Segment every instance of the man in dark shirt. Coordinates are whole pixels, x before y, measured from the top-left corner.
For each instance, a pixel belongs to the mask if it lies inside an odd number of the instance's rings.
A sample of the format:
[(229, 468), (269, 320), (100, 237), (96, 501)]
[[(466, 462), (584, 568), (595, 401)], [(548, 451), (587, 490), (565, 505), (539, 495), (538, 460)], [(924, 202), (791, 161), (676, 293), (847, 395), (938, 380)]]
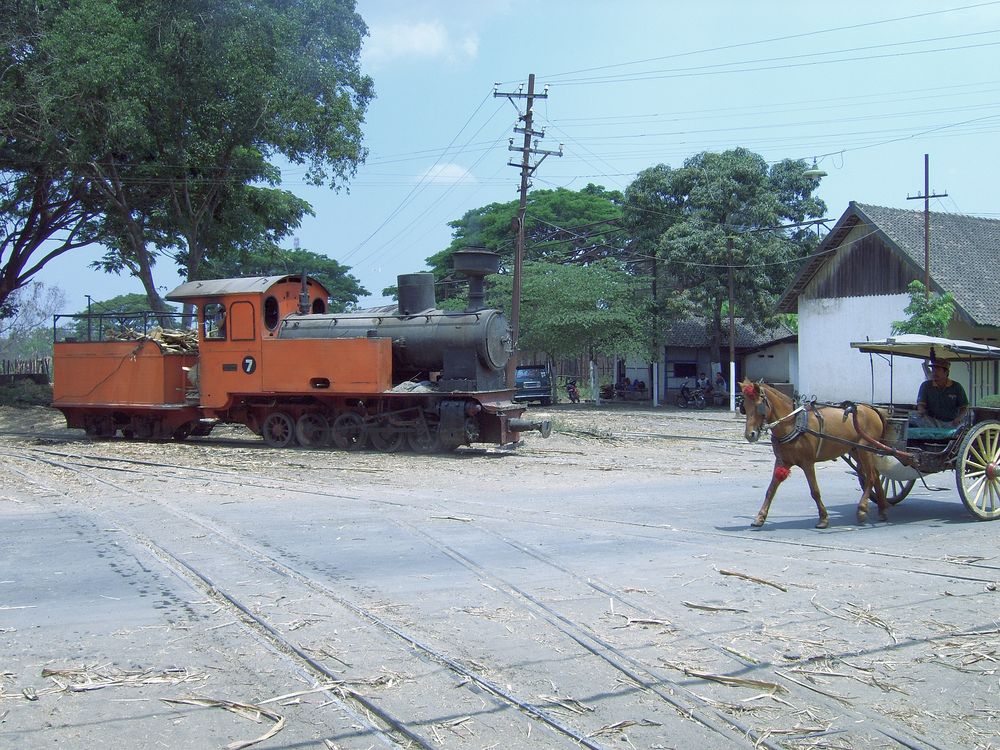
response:
[(932, 360), (931, 365), (931, 379), (921, 384), (917, 398), (917, 412), (916, 425), (927, 427), (957, 427), (963, 422), (967, 415), (969, 403), (966, 393), (962, 385), (949, 379), (950, 365), (946, 360)]

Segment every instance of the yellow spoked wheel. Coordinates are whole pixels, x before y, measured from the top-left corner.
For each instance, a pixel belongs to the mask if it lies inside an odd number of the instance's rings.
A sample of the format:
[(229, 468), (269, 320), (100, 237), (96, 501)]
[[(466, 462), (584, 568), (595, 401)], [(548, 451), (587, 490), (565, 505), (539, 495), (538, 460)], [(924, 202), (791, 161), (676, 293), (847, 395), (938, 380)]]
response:
[(955, 467), (957, 487), (963, 501), (971, 513), (979, 520), (992, 520), (1000, 517), (1000, 421), (987, 421), (975, 424), (963, 439), (957, 455)]

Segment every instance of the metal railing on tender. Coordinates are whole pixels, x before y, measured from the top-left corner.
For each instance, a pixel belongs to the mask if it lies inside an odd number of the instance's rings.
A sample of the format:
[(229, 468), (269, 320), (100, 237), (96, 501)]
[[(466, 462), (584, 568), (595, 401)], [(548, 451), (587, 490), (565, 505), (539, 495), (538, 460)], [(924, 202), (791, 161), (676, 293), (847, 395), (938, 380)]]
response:
[(197, 335), (197, 314), (190, 314), (155, 312), (151, 311), (86, 313), (74, 314), (58, 314), (53, 316), (53, 339), (55, 343), (126, 341), (153, 338), (164, 331), (182, 331)]

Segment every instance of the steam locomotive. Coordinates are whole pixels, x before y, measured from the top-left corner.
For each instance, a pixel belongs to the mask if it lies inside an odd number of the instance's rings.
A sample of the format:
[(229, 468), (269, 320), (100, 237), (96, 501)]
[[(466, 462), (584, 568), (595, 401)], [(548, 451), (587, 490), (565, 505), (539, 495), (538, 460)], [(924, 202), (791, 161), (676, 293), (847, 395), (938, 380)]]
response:
[(349, 451), (369, 446), (388, 453), (406, 448), (425, 454), (477, 443), (518, 444), (522, 432), (534, 431), (548, 437), (549, 421), (524, 419), (524, 407), (514, 403), (504, 370), (511, 355), (511, 336), (504, 312), (484, 306), (484, 277), (500, 268), (498, 255), (469, 249), (455, 254), (455, 269), (469, 278), (469, 304), (463, 312), (449, 312), (436, 307), (433, 274), (421, 273), (398, 276), (399, 305), (341, 314), (327, 312), (328, 290), (306, 274), (186, 282), (165, 296), (169, 300), (191, 304), (197, 311), (193, 347), (176, 346), (157, 326), (127, 340), (106, 334), (106, 320), (79, 315), (72, 336), (56, 337), (53, 367), (53, 406), (63, 412), (69, 427), (80, 428), (94, 438), (176, 439), (208, 435), (218, 423), (244, 424), (271, 446), (337, 447)]

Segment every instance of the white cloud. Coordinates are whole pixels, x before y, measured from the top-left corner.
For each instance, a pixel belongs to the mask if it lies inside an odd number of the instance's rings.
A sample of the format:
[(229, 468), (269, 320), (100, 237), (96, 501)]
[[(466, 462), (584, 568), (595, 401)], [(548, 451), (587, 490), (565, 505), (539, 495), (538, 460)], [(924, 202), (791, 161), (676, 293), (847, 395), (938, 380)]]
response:
[(471, 172), (459, 165), (450, 163), (448, 164), (438, 164), (425, 171), (419, 178), (422, 181), (439, 184), (456, 184), (471, 183), (476, 181)]
[(478, 38), (471, 34), (461, 38), (454, 38), (442, 22), (436, 21), (409, 23), (395, 23), (387, 25), (372, 24), (369, 29), (370, 35), (362, 51), (362, 61), (368, 67), (379, 67), (398, 60), (415, 59), (442, 59), (450, 61), (475, 58), (478, 52)]

